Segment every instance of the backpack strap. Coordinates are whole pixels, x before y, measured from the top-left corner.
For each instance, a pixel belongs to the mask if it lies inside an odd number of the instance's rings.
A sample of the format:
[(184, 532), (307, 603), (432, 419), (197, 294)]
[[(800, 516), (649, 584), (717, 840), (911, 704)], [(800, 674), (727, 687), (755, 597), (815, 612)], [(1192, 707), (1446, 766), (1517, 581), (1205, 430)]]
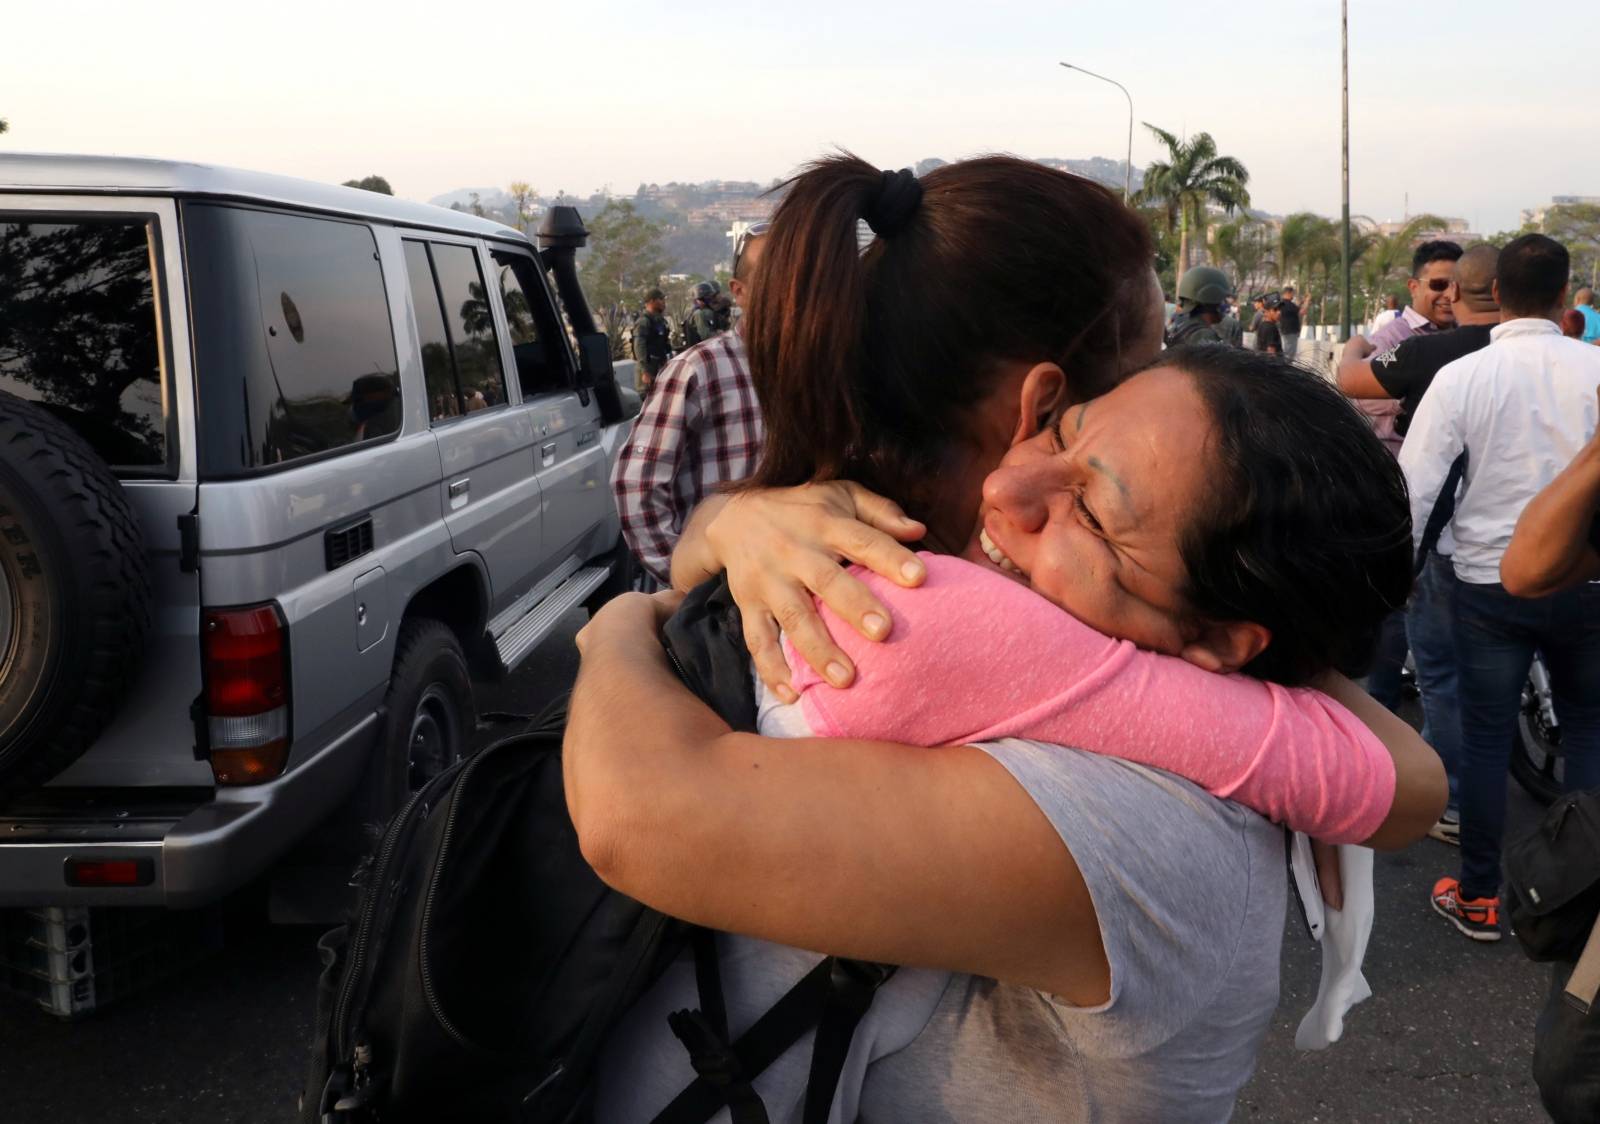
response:
[(1433, 553), (1442, 534), (1453, 518), (1456, 492), (1468, 465), (1468, 451), (1463, 451), (1452, 463), (1428, 517), (1414, 562), (1413, 576), (1419, 575), (1427, 564), (1428, 556)]
[(1566, 1000), (1586, 1015), (1590, 1012), (1600, 991), (1600, 918), (1591, 930), (1584, 949), (1564, 989)]
[[(651, 1124), (702, 1124), (726, 1104), (730, 1109), (734, 1124), (768, 1120), (758, 1095), (751, 1090), (754, 1106), (762, 1115), (741, 1118), (740, 1109), (727, 1095), (728, 1086), (741, 1082), (747, 1086), (815, 1025), (817, 1030), (806, 1090), (804, 1123), (826, 1122), (855, 1030), (880, 987), (895, 973), (892, 966), (828, 957), (823, 959), (729, 1048), (726, 1036), (710, 1042), (691, 1042), (696, 1035), (713, 1033), (716, 1020), (725, 1028), (726, 1011), (720, 1007), (721, 983), (710, 984), (703, 976), (702, 962), (715, 972), (716, 953), (713, 939), (707, 956), (696, 943), (696, 970), (703, 1004), (709, 999), (718, 1004), (718, 1011), (676, 1012), (668, 1022), (691, 1052), (698, 1078), (656, 1116)], [(695, 1058), (695, 1045), (701, 1045), (699, 1059)]]
[[(816, 1024), (827, 998), (830, 985), (831, 957), (823, 960), (763, 1015), (728, 1050), (744, 1074), (759, 1075)], [(703, 1073), (654, 1118), (653, 1124), (703, 1124), (726, 1103), (721, 1089)]]
[(831, 957), (833, 964), (829, 979), (830, 989), (814, 1041), (803, 1115), (803, 1124), (826, 1124), (855, 1030), (881, 988), (895, 972), (895, 966)]
[(699, 1010), (680, 1010), (668, 1016), (669, 1027), (688, 1050), (698, 1081), (709, 1081), (729, 1108), (732, 1124), (770, 1124), (764, 1105), (750, 1083), (759, 1069), (749, 1072), (731, 1045), (715, 935), (712, 931), (696, 926), (690, 936), (700, 1005)]

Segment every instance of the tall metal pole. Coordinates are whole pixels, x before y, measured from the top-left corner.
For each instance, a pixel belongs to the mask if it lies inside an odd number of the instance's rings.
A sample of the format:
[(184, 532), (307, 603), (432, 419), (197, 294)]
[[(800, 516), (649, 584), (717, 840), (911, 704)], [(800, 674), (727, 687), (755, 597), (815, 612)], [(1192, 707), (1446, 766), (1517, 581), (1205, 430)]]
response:
[(1341, 0), (1342, 132), (1342, 203), (1343, 207), (1342, 242), (1342, 280), (1340, 341), (1348, 341), (1351, 333), (1351, 233), (1350, 210), (1349, 133), (1348, 22), (1348, 0)]
[(1113, 85), (1123, 92), (1128, 104), (1128, 129), (1127, 152), (1125, 163), (1125, 180), (1123, 196), (1124, 203), (1128, 203), (1131, 193), (1131, 161), (1134, 115), (1131, 95), (1122, 84), (1103, 75), (1063, 61), (1059, 65), (1070, 70), (1075, 70)]

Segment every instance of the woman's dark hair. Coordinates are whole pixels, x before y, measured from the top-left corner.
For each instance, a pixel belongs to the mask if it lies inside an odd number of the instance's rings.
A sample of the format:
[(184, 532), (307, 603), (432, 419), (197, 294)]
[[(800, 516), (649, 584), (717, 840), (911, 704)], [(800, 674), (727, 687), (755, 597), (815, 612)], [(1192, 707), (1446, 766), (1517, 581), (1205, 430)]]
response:
[(1207, 504), (1180, 545), (1188, 576), (1188, 609), (1202, 619), (1252, 621), (1267, 627), (1272, 637), (1268, 647), (1242, 670), (1258, 678), (1294, 686), (1329, 668), (1358, 676), (1370, 665), (1383, 619), (1406, 603), (1412, 581), (1412, 541), (1408, 494), (1403, 474), (1360, 413), (1326, 380), (1279, 357), (1217, 345), (1199, 345), (1166, 351), (1156, 365), (1176, 367), (1192, 376), (1212, 416), (1217, 441), (1215, 474)]
[[(1145, 223), (1107, 190), (1088, 180), (1021, 159), (997, 156), (946, 164), (916, 182), (906, 173), (890, 175), (847, 153), (818, 160), (790, 182), (767, 235), (744, 332), (766, 430), (763, 454), (749, 487), (785, 486), (847, 476), (896, 499), (917, 514), (954, 446), (968, 435), (972, 408), (990, 393), (1005, 362), (1057, 362), (1067, 372), (1075, 397), (1089, 398), (1110, 388), (1122, 374), (1121, 355), (1130, 339), (1148, 326), (1149, 302), (1143, 299), (1154, 251)], [(862, 253), (857, 221), (867, 219), (883, 231)]]

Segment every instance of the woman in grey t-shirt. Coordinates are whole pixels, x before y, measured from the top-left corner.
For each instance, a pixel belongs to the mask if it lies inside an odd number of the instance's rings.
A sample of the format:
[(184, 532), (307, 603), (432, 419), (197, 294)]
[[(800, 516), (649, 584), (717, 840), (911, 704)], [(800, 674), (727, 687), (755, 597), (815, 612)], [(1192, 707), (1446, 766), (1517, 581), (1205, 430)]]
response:
[[(731, 1030), (736, 1034), (824, 952), (914, 966), (887, 985), (854, 1042), (833, 1119), (1222, 1119), (1246, 1076), (1273, 1005), (1284, 894), (1280, 833), (1255, 815), (1173, 778), (1124, 763), (1023, 742), (929, 750), (860, 742), (736, 735), (679, 686), (653, 638), (662, 602), (623, 597), (580, 635), (585, 661), (573, 699), (566, 755), (568, 802), (587, 855), (607, 882), (674, 916), (744, 937), (723, 937)], [(926, 541), (954, 552), (973, 544), (981, 481), (1012, 441), (1061, 441), (1061, 473), (1010, 513), (1035, 570), (1052, 569), (1063, 603), (1089, 624), (1222, 671), (1247, 665), (1296, 677), (1337, 663), (1382, 618), (1380, 560), (1405, 567), (1410, 535), (1375, 532), (1401, 496), (1297, 490), (1295, 553), (1254, 517), (1269, 497), (1234, 459), (1255, 415), (1166, 379), (1178, 396), (1122, 417), (1088, 450), (1079, 404), (1156, 355), (1161, 327), (1143, 227), (1101, 188), (1023, 161), (989, 159), (948, 166), (917, 183), (838, 157), (799, 177), (779, 210), (756, 281), (747, 342), (769, 432), (757, 484), (781, 485), (846, 474), (868, 479), (926, 516)], [(830, 661), (803, 589), (785, 584), (816, 559), (793, 542), (822, 541), (876, 567), (906, 559), (817, 510), (848, 489), (738, 499), (686, 534), (674, 578), (727, 565), (761, 676), (781, 698), (786, 677), (772, 665), (777, 622), (827, 671)], [(602, 1120), (648, 1120), (683, 1083), (687, 1063), (651, 1005), (693, 1004), (687, 964), (663, 980), (610, 1047)], [(872, 635), (871, 607), (828, 559), (803, 580)], [(796, 1118), (805, 1053), (756, 1083), (775, 1120)], [(1315, 483), (1319, 452), (1340, 458), (1336, 433), (1278, 442), (1282, 458)], [(1137, 517), (1103, 523), (1081, 504), (1089, 479)], [(1402, 777), (1399, 792), (1418, 804), (1413, 837), (1432, 820), (1431, 777)], [(1368, 534), (1370, 555), (1339, 557), (1318, 548), (1336, 527)], [(861, 214), (879, 238), (859, 260), (853, 235)], [(1218, 487), (1252, 502), (1219, 503)]]

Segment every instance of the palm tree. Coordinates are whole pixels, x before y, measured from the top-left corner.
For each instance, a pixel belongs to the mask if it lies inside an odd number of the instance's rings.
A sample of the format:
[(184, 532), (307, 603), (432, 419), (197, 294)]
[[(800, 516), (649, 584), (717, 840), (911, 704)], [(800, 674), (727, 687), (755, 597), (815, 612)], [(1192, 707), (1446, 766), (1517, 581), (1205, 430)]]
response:
[(1361, 272), (1362, 292), (1368, 306), (1368, 317), (1376, 313), (1376, 306), (1393, 283), (1406, 274), (1414, 248), (1423, 234), (1444, 228), (1445, 220), (1433, 215), (1422, 215), (1409, 219), (1399, 230), (1387, 235), (1373, 234), (1370, 248), (1361, 258)]
[(1271, 231), (1267, 225), (1247, 215), (1240, 215), (1231, 221), (1212, 229), (1212, 247), (1215, 258), (1230, 269), (1233, 283), (1241, 291), (1254, 290), (1257, 274), (1268, 264), (1273, 252)]
[(1178, 274), (1188, 269), (1191, 232), (1199, 232), (1203, 245), (1208, 205), (1220, 206), (1230, 217), (1237, 208), (1249, 207), (1248, 172), (1241, 162), (1230, 156), (1219, 156), (1214, 139), (1204, 131), (1184, 140), (1147, 122), (1145, 126), (1167, 149), (1167, 160), (1151, 162), (1146, 169), (1140, 195), (1142, 201), (1162, 203), (1166, 207), (1170, 225), (1177, 226), (1179, 234)]

